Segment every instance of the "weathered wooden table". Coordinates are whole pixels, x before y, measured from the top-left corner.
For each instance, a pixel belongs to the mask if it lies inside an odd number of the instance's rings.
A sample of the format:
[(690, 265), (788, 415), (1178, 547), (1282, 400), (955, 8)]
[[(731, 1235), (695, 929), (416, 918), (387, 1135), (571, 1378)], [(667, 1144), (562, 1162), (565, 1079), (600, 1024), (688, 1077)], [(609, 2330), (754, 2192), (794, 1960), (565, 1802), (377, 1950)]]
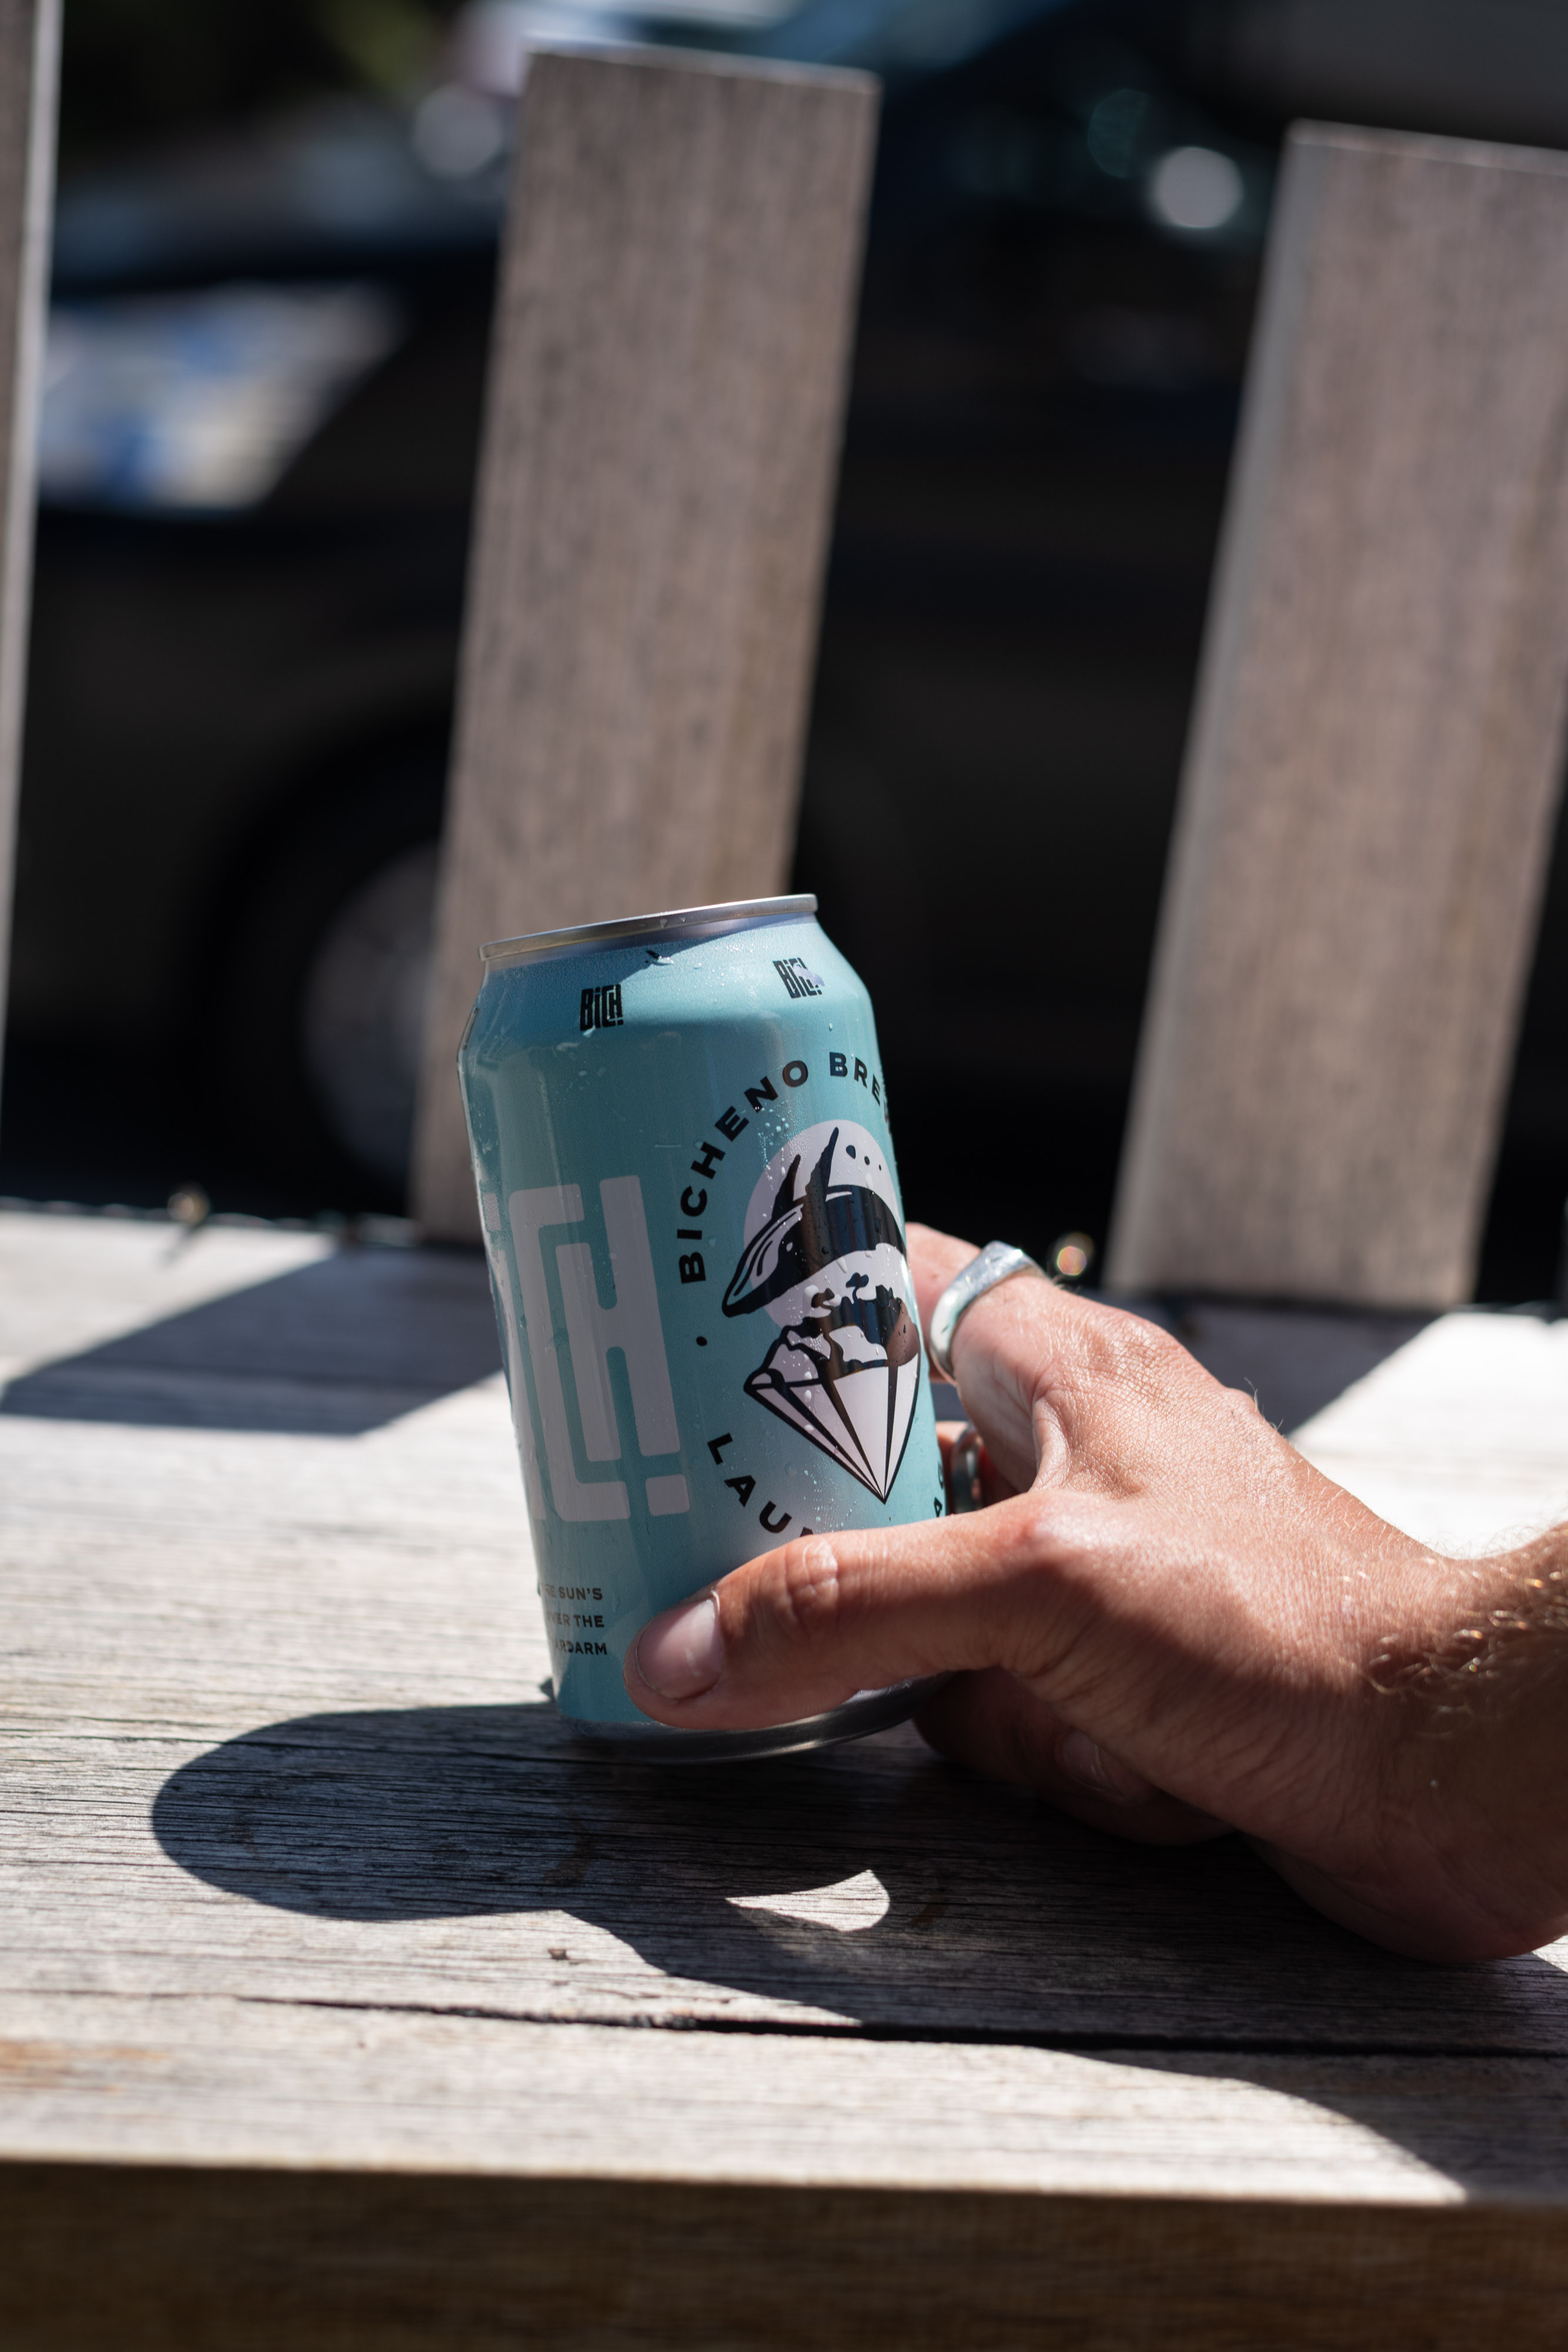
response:
[[(13, 1213), (0, 1226), (0, 1497), (5, 1581), (4, 1958), (0, 1959), (0, 2333), (10, 2352), (105, 2347), (1117, 2346), (1471, 2345), (1486, 2325), (1520, 2345), (1559, 2345), (1568, 2271), (1568, 1946), (1500, 1965), (1434, 1969), (1379, 1953), (1315, 1916), (1234, 1841), (1176, 1854), (1119, 1846), (934, 1759), (907, 1728), (817, 1758), (723, 1771), (631, 1767), (582, 1749), (554, 1717), (480, 1260), (267, 1230)], [(1226, 1377), (1247, 1379), (1322, 1465), (1413, 1529), (1460, 1546), (1568, 1514), (1568, 1324), (1530, 1315), (1455, 1315), (1430, 1325), (1200, 1309), (1186, 1332)]]

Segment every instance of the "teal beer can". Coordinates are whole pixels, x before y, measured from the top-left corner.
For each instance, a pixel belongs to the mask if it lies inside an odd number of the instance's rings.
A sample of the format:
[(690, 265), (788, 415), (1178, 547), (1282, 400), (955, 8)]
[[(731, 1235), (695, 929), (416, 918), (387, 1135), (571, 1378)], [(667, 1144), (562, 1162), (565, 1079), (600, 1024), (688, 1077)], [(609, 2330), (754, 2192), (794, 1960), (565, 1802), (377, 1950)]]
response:
[(876, 1728), (907, 1715), (925, 1685), (861, 1693), (822, 1717), (760, 1731), (683, 1733), (653, 1724), (627, 1697), (621, 1671), (625, 1648), (650, 1617), (751, 1558), (804, 1534), (908, 1523), (942, 1515), (944, 1490), (872, 1009), (864, 986), (817, 926), (814, 898), (801, 896), (662, 913), (485, 946), (483, 983), (459, 1050), (459, 1071), (559, 1706), (584, 1734), (629, 1748), (689, 1759), (784, 1753)]

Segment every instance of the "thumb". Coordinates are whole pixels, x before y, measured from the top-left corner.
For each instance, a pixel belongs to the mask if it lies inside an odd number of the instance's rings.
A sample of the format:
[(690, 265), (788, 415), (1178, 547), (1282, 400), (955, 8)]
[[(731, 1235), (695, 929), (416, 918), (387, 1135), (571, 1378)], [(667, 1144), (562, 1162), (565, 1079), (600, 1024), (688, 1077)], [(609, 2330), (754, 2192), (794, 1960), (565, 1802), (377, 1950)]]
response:
[(1033, 1494), (956, 1519), (809, 1538), (746, 1564), (706, 1592), (651, 1621), (629, 1650), (624, 1671), (627, 1691), (642, 1711), (675, 1728), (754, 1728), (811, 1718), (862, 1691), (959, 1670), (919, 1718), (928, 1739), (959, 1759), (1030, 1784), (1080, 1818), (1128, 1837), (1176, 1843), (1219, 1833), (1224, 1824), (1161, 1791), (1103, 1749), (1029, 1685), (1071, 1649), (1092, 1607), (1062, 1569), (1082, 1504)]
[(1055, 1592), (1041, 1520), (1081, 1506), (1034, 1493), (955, 1518), (891, 1528), (813, 1536), (746, 1563), (705, 1592), (652, 1620), (628, 1651), (623, 1673), (628, 1692), (640, 1709), (669, 1726), (695, 1728), (756, 1727), (806, 1718), (835, 1706), (857, 1693), (947, 1671), (1000, 1665), (1031, 1675), (1049, 1660), (1075, 1609), (1067, 1592)]

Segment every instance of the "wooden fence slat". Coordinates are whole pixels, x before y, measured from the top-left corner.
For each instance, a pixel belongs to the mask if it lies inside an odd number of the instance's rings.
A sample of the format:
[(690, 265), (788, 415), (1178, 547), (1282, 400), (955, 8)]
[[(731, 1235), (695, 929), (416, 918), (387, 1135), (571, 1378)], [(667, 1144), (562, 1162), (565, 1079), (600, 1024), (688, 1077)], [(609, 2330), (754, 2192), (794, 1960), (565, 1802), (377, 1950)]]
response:
[(14, 852), (19, 777), (34, 518), (36, 400), (40, 372), (53, 184), (60, 0), (0, 0), (0, 1044), (4, 1035)]
[(532, 58), (520, 116), (520, 148), (494, 346), (415, 1158), (415, 1211), (430, 1234), (460, 1238), (478, 1231), (452, 1063), (486, 939), (649, 909), (770, 893), (786, 885), (875, 120), (876, 87), (867, 77), (664, 53), (541, 53)]
[(1304, 125), (1291, 135), (1281, 189), (1167, 882), (1109, 1256), (1113, 1285), (1436, 1307), (1469, 1297), (1561, 771), (1568, 659), (1568, 156), (1453, 141)]

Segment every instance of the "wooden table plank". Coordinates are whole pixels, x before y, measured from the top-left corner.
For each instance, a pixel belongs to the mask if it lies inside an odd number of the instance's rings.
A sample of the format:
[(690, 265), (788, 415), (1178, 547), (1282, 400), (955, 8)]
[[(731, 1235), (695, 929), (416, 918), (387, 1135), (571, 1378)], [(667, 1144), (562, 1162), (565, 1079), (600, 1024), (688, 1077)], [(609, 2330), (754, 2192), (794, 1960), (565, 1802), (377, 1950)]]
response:
[[(1393, 2343), (1388, 2315), (1424, 2276), (1429, 2329), (1501, 2323), (1497, 2284), (1453, 2285), (1449, 2229), (1473, 2210), (1496, 2225), (1472, 2246), (1515, 2266), (1508, 2326), (1525, 2343), (1552, 2281), (1568, 2284), (1568, 1946), (1494, 1966), (1436, 1970), (1377, 1952), (1312, 1915), (1234, 1842), (1174, 1854), (1118, 1846), (929, 1755), (908, 1727), (825, 1755), (727, 1772), (622, 1765), (577, 1744), (553, 1713), (499, 1376), (471, 1377), (487, 1330), (481, 1263), (460, 1253), (329, 1249), (317, 1236), (216, 1230), (171, 1255), (168, 1230), (115, 1220), (0, 1217), (0, 1534), (5, 1805), (0, 1815), (0, 2221), (33, 2251), (0, 2284), (8, 2343), (257, 2342), (488, 2342), (526, 2290), (564, 2344), (775, 2341), (729, 2333), (659, 2250), (666, 2229), (731, 2249), (719, 2271), (770, 2308), (779, 2247), (815, 2245), (810, 2277), (835, 2300), (822, 2343), (936, 2343), (937, 2278), (967, 2279), (969, 2342), (1124, 2343), (1105, 2314), (1144, 2309), (1161, 2343), (1255, 2344), (1264, 2287), (1320, 2342), (1355, 2278), (1363, 2342)], [(1555, 1389), (1566, 1325), (1469, 1315), (1417, 1328), (1283, 1319), (1297, 1401), (1319, 1399), (1336, 1366), (1363, 1377), (1310, 1424), (1312, 1442), (1440, 1514), (1459, 1437), (1506, 1517), (1536, 1512), (1568, 1471)], [(1264, 1319), (1195, 1308), (1186, 1325), (1217, 1362), (1284, 1382)], [(112, 2325), (85, 2282), (61, 2302), (61, 2247), (91, 2212), (120, 2299)], [(620, 2249), (619, 2304), (592, 2270), (575, 2336), (559, 2231)], [(274, 2275), (310, 2281), (284, 2309), (265, 2284), (214, 2337), (209, 2304), (267, 2244)], [(852, 2247), (896, 2274), (897, 2307), (856, 2302)]]
[(1568, 2206), (1568, 2084), (1560, 2063), (1538, 2059), (1357, 2058), (1181, 2051), (1086, 2053), (769, 2033), (659, 2032), (401, 2013), (368, 2005), (334, 2009), (208, 1996), (184, 2000), (55, 1994), (8, 1999), (3, 2056), (7, 2158), (291, 2166), (306, 2149), (314, 2167), (436, 2172), (949, 2189), (1456, 2205), (1471, 2199)]
[(333, 1255), (333, 1242), (323, 1234), (250, 1223), (214, 1223), (193, 1235), (162, 1220), (39, 1211), (0, 1213), (0, 1381), (10, 1382), (31, 1370), (162, 1322), (199, 1306), (320, 1262)]
[[(0, 1416), (12, 1689), (4, 1747), (16, 1802), (0, 1836), (26, 1888), (6, 1927), (0, 1979), (16, 1990), (371, 2000), (536, 2018), (801, 2022), (1080, 2042), (1133, 2036), (1228, 2045), (1558, 2052), (1568, 2046), (1568, 1979), (1539, 1958), (1482, 1970), (1437, 1970), (1394, 1959), (1315, 1916), (1236, 1843), (1176, 1853), (1110, 1844), (1028, 1798), (940, 1763), (908, 1728), (818, 1757), (719, 1774), (620, 1763), (578, 1743), (552, 1710), (505, 1402), (497, 1376), (404, 1412), (413, 1371), (464, 1373), (463, 1316), (488, 1313), (479, 1265), (457, 1254), (359, 1251), (298, 1266), (303, 1237), (281, 1239), (278, 1279), (238, 1293), (232, 1328), (201, 1307), (162, 1325), (198, 1357), (217, 1332), (229, 1422), (240, 1419), (234, 1340), (262, 1328), (268, 1289), (294, 1302), (297, 1390), (314, 1411), (310, 1361), (324, 1357), (350, 1388), (374, 1355), (388, 1368), (380, 1425), (279, 1432), (277, 1331), (254, 1376), (256, 1428), (147, 1426), (143, 1365), (155, 1339), (110, 1340), (91, 1377), (67, 1366), (13, 1376)], [(1375, 1427), (1368, 1408), (1448, 1332), (1561, 1359), (1568, 1328), (1468, 1317), (1424, 1334), (1313, 1426)], [(148, 1250), (147, 1227), (81, 1224), (77, 1268), (134, 1260), (148, 1289), (193, 1285), (201, 1250), (170, 1265)], [(213, 1235), (214, 1256), (256, 1273), (260, 1236)], [(15, 1219), (0, 1229), (12, 1251), (58, 1239), (51, 1223)], [(1493, 1379), (1488, 1393), (1519, 1443), (1515, 1399)], [(61, 1396), (91, 1404), (91, 1423), (53, 1417)], [(133, 1286), (123, 1262), (112, 1305), (121, 1323)], [(402, 1354), (385, 1358), (384, 1316), (399, 1322)], [(11, 1409), (45, 1397), (49, 1419)]]
[(1557, 2352), (1568, 2241), (1556, 2209), (1446, 2208), (900, 2189), (709, 2182), (45, 2164), (0, 2170), (0, 2217), (9, 2249), (0, 2273), (0, 2324), (14, 2352), (165, 2352), (172, 2344), (220, 2347), (220, 2352), (423, 2352), (431, 2346), (488, 2352), (524, 2344), (593, 2352), (678, 2346), (708, 2351), (822, 2352), (1119, 2352), (1147, 2344), (1166, 2352), (1473, 2352), (1478, 2342)]

